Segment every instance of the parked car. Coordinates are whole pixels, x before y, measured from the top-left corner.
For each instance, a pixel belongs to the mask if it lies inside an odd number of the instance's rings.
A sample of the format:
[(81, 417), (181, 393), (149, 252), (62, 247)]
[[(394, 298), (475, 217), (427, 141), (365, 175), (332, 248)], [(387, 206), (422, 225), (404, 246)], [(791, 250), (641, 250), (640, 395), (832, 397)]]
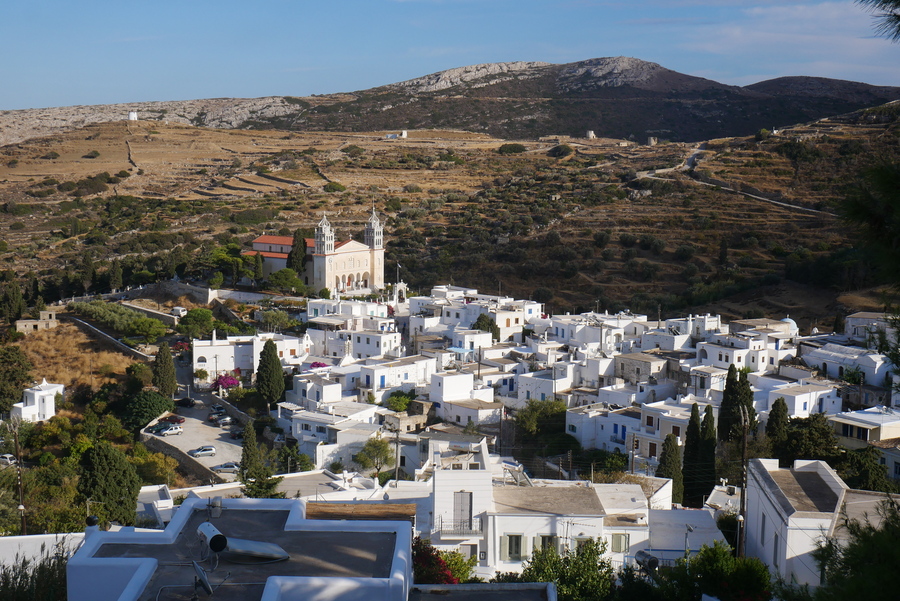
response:
[(186, 308), (178, 306), (171, 308), (171, 314), (179, 318), (184, 317), (188, 312)]
[(230, 425), (234, 423), (234, 419), (230, 416), (226, 415), (222, 415), (216, 422), (220, 427), (224, 427)]
[(160, 419), (160, 422), (167, 422), (173, 424), (181, 424), (185, 422), (185, 418), (181, 416), (175, 415), (170, 415)]
[(244, 429), (242, 428), (235, 428), (230, 431), (230, 437), (233, 439), (243, 439), (244, 435)]
[(160, 436), (179, 435), (183, 433), (183, 428), (178, 425), (170, 425), (170, 426), (162, 430), (158, 433)]
[(154, 434), (157, 434), (163, 430), (173, 425), (168, 422), (159, 422), (155, 424), (146, 428), (146, 432)]
[(16, 464), (17, 462), (16, 458), (11, 454), (2, 454), (0, 457), (0, 466), (8, 466)]
[(219, 420), (225, 417), (228, 417), (226, 413), (210, 413), (208, 416), (208, 421), (215, 423)]
[(223, 405), (219, 404), (215, 404), (210, 407), (210, 412), (215, 413), (225, 413), (226, 409)]
[(237, 473), (239, 470), (239, 464), (235, 462), (228, 462), (212, 467), (212, 471), (219, 473)]
[(188, 408), (192, 408), (196, 404), (196, 400), (189, 397), (185, 397), (176, 401), (176, 405), (179, 407)]
[(188, 455), (192, 457), (197, 457), (216, 456), (216, 447), (207, 445), (209, 446), (202, 446), (196, 449), (188, 451)]

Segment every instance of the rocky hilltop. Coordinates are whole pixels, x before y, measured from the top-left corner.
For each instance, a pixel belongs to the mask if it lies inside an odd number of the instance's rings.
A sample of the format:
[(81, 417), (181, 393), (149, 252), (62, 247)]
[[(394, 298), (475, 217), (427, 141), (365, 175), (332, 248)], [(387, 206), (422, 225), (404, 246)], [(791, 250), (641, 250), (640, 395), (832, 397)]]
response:
[(669, 70), (660, 65), (628, 57), (591, 59), (562, 65), (539, 62), (505, 62), (456, 68), (401, 82), (352, 93), (299, 98), (217, 99), (70, 107), (0, 112), (0, 146), (77, 128), (92, 123), (126, 119), (128, 111), (137, 111), (140, 119), (164, 121), (216, 128), (351, 131), (446, 128), (461, 129), (507, 138), (533, 139), (545, 135), (582, 135), (590, 129), (600, 136), (642, 140), (649, 136), (676, 141), (690, 141), (751, 134), (758, 130), (811, 121), (900, 99), (900, 88), (871, 86), (863, 83), (806, 77), (784, 77), (743, 87), (731, 86)]

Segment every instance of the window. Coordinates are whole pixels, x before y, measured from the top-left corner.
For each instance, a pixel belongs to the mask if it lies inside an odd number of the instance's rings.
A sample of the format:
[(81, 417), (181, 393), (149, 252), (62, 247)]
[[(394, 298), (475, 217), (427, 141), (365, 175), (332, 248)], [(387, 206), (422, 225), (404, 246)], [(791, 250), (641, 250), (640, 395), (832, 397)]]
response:
[(319, 433), (324, 433), (326, 432), (326, 428), (323, 426), (316, 426), (316, 432)]
[(544, 550), (557, 547), (557, 537), (554, 535), (540, 535), (535, 546), (540, 548)]
[(646, 425), (649, 427), (653, 427), (654, 423), (653, 420), (653, 416), (648, 415), (647, 417), (646, 415)]
[(652, 442), (650, 443), (649, 444), (649, 457), (654, 458), (656, 457), (657, 453), (657, 443)]
[(760, 540), (763, 545), (765, 544), (765, 536), (766, 518), (765, 514), (761, 514), (760, 525)]
[(480, 468), (480, 464), (476, 463), (470, 463), (468, 467), (469, 470), (479, 470)]
[(281, 351), (278, 351), (278, 356), (281, 358), (283, 358), (284, 354), (283, 350), (279, 350)]
[(777, 532), (773, 535), (773, 547), (772, 564), (777, 570), (779, 566), (778, 559), (779, 536)]
[(894, 474), (895, 478), (900, 478), (900, 462), (895, 462), (894, 465)]
[(842, 423), (841, 426), (841, 432), (842, 436), (847, 437), (852, 437), (853, 432), (853, 428), (850, 424)]
[(803, 410), (806, 411), (807, 409), (808, 404), (807, 402), (803, 402)]
[(680, 437), (680, 426), (673, 426), (672, 429), (672, 434), (677, 437)]
[(401, 455), (399, 459), (399, 464), (402, 468), (403, 467), (406, 465), (406, 457), (402, 455)]
[(451, 469), (454, 470), (462, 470), (462, 466), (463, 467), (461, 463), (454, 463), (451, 465)]
[(501, 542), (500, 557), (501, 561), (520, 561), (522, 558), (522, 542), (523, 536), (518, 534), (512, 534), (510, 535), (505, 535), (501, 537)]
[(296, 356), (296, 349), (292, 348), (290, 350), (290, 355), (292, 356)]
[(303, 423), (302, 425), (302, 429), (305, 431), (310, 431), (311, 429), (311, 428), (310, 424), (306, 423)]
[(568, 431), (574, 433), (576, 432), (576, 426), (572, 424), (571, 423), (568, 427)]
[(459, 423), (461, 422), (461, 417), (460, 415), (456, 415), (456, 422)]
[(628, 553), (630, 548), (629, 538), (629, 534), (611, 534), (611, 551), (615, 553)]

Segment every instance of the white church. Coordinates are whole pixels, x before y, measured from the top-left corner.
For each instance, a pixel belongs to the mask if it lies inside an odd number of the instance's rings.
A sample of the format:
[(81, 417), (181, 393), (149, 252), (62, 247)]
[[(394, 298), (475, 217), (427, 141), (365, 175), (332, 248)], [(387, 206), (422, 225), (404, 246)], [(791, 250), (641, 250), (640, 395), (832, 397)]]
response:
[[(305, 284), (317, 290), (327, 288), (333, 293), (348, 294), (374, 292), (384, 287), (384, 250), (383, 227), (374, 209), (366, 224), (363, 243), (350, 239), (336, 243), (334, 229), (325, 215), (317, 225), (314, 238), (305, 238), (307, 259), (304, 272), (298, 275)], [(263, 260), (263, 272), (266, 277), (271, 274), (287, 267), (287, 259), (293, 243), (293, 238), (289, 236), (262, 235), (253, 241), (253, 250), (243, 253), (247, 255), (261, 254)]]

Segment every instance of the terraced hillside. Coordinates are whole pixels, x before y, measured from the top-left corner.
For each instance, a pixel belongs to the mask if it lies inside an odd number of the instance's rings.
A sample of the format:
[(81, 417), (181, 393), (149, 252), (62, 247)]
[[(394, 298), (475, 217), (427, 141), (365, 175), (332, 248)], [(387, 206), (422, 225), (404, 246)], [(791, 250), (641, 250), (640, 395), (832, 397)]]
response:
[(837, 294), (879, 283), (833, 213), (835, 202), (858, 182), (859, 169), (897, 148), (896, 121), (858, 117), (786, 129), (767, 139), (737, 138), (714, 140), (703, 145), (671, 144), (644, 147), (625, 140), (552, 137), (526, 143), (455, 131), (410, 131), (408, 138), (386, 138), (386, 131), (350, 134), (218, 130), (152, 122), (105, 123), (0, 149), (0, 228), (7, 279), (18, 277), (30, 299), (40, 293), (46, 300), (104, 289), (120, 267), (124, 286), (170, 276), (207, 277), (220, 270), (227, 282), (253, 270), (241, 262), (240, 251), (259, 233), (291, 234), (298, 228), (312, 228), (326, 211), (342, 237), (358, 235), (372, 206), (387, 217), (388, 262), (402, 265), (401, 278), (419, 288), (450, 281), (547, 301), (555, 311), (626, 307), (651, 313), (725, 308), (729, 315), (779, 311), (798, 317), (811, 296), (822, 300), (805, 318), (821, 323), (839, 309)]

